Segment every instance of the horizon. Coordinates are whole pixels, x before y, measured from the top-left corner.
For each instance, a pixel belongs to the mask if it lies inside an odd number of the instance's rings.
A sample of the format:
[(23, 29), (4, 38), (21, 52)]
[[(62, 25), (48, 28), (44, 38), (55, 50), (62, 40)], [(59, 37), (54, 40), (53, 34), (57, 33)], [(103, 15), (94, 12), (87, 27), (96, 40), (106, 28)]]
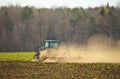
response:
[(5, 1), (1, 0), (0, 1), (0, 7), (5, 6), (7, 7), (12, 5), (13, 6), (19, 6), (23, 7), (26, 6), (38, 8), (57, 8), (61, 7), (74, 8), (81, 8), (79, 7), (86, 8), (92, 8), (99, 7), (107, 5), (108, 2), (110, 6), (112, 6), (116, 7), (118, 2), (120, 2), (120, 0), (113, 0), (115, 1), (111, 0), (101, 0), (100, 2), (97, 0), (91, 0), (87, 1), (81, 0), (68, 0), (70, 1), (62, 0), (44, 0), (44, 3), (43, 0), (33, 0), (35, 1), (31, 0), (23, 0), (25, 1), (21, 0), (11, 0), (13, 1), (9, 0), (3, 0)]

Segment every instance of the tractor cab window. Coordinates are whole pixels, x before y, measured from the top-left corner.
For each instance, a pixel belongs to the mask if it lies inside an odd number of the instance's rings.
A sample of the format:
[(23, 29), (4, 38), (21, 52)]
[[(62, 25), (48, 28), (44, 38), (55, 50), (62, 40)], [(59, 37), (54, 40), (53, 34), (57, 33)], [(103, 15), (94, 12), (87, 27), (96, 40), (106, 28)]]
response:
[(58, 41), (52, 40), (48, 40), (46, 41), (45, 42), (45, 48), (54, 48), (58, 47)]
[(50, 43), (50, 48), (55, 48), (59, 45), (57, 43), (53, 42)]
[(49, 42), (45, 42), (45, 48), (49, 48)]

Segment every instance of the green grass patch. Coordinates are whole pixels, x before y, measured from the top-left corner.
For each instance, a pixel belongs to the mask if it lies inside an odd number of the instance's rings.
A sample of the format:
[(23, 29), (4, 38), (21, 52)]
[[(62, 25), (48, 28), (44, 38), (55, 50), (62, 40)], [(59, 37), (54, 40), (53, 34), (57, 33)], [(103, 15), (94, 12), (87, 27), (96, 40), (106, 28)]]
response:
[(90, 63), (92, 64), (88, 63), (45, 63), (39, 62), (18, 61), (18, 62), (13, 61), (7, 62), (9, 61), (1, 61), (0, 64), (0, 79), (120, 79), (120, 64), (113, 64), (97, 63)]
[(0, 55), (0, 61), (31, 61), (33, 57), (34, 53), (35, 52), (1, 52)]

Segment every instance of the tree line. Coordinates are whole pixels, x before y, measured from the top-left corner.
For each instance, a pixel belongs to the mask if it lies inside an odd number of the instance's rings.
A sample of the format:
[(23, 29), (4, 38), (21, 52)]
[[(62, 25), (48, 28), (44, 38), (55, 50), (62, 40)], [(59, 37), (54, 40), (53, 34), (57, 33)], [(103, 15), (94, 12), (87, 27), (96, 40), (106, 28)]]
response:
[(120, 8), (114, 7), (110, 7), (108, 3), (106, 6), (105, 6), (94, 8), (82, 9), (84, 8), (74, 8), (72, 9), (64, 7), (51, 9), (43, 8), (44, 9), (39, 9), (32, 7), (24, 6), (26, 7), (13, 6), (5, 7), (1, 7), (0, 10), (0, 51), (33, 51), (37, 48), (42, 46), (43, 44), (43, 40), (51, 40), (56, 39), (54, 40), (59, 40), (62, 42), (68, 43), (70, 42), (72, 43), (83, 44), (87, 42), (87, 39), (93, 35), (98, 34), (102, 34), (107, 35), (110, 39), (114, 40), (118, 40), (120, 36), (120, 21), (119, 23), (120, 17)]

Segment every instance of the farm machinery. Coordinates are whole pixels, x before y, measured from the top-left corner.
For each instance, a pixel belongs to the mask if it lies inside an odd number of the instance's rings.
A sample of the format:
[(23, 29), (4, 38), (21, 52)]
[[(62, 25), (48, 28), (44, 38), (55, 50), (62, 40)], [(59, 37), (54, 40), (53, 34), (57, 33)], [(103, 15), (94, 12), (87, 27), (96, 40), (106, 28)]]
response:
[(57, 40), (44, 40), (44, 45), (36, 51), (36, 53), (33, 57), (34, 60), (37, 61), (43, 61), (47, 58), (48, 58), (49, 53), (52, 53), (50, 52), (57, 49), (59, 45), (59, 41)]

